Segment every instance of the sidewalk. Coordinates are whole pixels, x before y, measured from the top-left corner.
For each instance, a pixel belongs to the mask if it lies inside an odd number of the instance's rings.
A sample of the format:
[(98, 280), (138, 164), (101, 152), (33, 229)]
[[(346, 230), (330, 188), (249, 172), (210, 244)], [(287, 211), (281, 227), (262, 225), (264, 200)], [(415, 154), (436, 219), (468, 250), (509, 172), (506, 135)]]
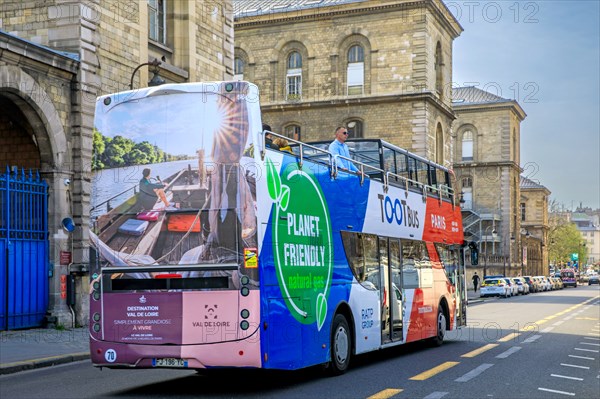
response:
[(468, 304), (472, 304), (477, 303), (485, 301), (484, 300), (483, 298), (480, 298), (480, 294), (479, 290), (476, 292), (470, 289), (467, 292), (467, 294)]
[(51, 329), (36, 329), (0, 332), (0, 375), (13, 373), (29, 369), (33, 369), (82, 360), (89, 358), (89, 335), (87, 327), (72, 329), (61, 330)]

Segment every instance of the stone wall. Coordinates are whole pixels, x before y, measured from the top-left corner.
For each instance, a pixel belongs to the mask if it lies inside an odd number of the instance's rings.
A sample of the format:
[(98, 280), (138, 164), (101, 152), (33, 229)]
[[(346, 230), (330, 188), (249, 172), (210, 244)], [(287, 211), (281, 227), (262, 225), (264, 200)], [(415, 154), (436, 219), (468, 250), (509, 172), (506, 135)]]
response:
[[(451, 143), (450, 126), (453, 118), (450, 99), (436, 93), (435, 75), (430, 74), (434, 68), (436, 44), (441, 43), (443, 57), (447, 60), (443, 67), (444, 83), (450, 83), (451, 73), (452, 42), (463, 29), (452, 19), (445, 19), (437, 12), (443, 5), (433, 2), (382, 1), (352, 4), (307, 11), (308, 16), (300, 12), (279, 13), (255, 17), (241, 17), (236, 20), (236, 56), (245, 61), (244, 79), (257, 83), (260, 89), (263, 117), (277, 132), (292, 122), (301, 125), (303, 140), (331, 140), (334, 128), (354, 118), (363, 123), (364, 137), (378, 137), (431, 159), (436, 159), (436, 127), (441, 124), (444, 139), (442, 159), (447, 166), (451, 165), (453, 147)], [(347, 50), (356, 43), (364, 48), (364, 89), (362, 95), (347, 95)], [(292, 51), (298, 51), (302, 56), (302, 96), (300, 100), (287, 101), (285, 93), (287, 55)]]

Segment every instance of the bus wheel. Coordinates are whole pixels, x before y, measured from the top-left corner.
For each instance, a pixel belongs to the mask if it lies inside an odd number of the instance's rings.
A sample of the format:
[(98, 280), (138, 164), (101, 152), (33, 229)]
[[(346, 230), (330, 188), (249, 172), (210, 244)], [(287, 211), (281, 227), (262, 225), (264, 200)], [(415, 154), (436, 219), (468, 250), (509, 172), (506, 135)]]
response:
[(432, 340), (433, 346), (438, 346), (442, 345), (445, 337), (446, 331), (446, 317), (441, 304), (438, 307), (436, 335)]
[(342, 314), (337, 314), (334, 318), (331, 339), (331, 361), (329, 369), (332, 375), (339, 375), (344, 373), (348, 369), (351, 356), (351, 333), (346, 319)]

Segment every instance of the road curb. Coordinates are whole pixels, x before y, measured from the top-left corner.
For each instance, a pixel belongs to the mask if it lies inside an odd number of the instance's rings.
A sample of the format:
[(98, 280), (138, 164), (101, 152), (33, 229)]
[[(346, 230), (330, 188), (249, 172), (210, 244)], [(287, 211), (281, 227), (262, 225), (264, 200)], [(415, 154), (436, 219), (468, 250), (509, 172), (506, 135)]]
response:
[(54, 356), (43, 358), (2, 364), (0, 364), (0, 375), (3, 375), (15, 373), (22, 371), (47, 367), (89, 359), (90, 357), (89, 351), (71, 354)]

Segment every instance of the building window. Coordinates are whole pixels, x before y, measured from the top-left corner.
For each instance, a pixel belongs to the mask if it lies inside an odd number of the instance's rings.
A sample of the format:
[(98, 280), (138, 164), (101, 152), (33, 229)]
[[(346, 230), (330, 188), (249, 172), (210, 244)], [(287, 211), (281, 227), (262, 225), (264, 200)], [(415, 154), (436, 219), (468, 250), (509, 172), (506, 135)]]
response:
[(463, 201), (462, 209), (468, 210), (473, 209), (473, 182), (472, 177), (463, 177), (461, 181), (462, 190), (461, 193)]
[(244, 61), (240, 57), (236, 57), (234, 60), (234, 80), (239, 81), (243, 80), (244, 78), (244, 69), (245, 65)]
[(444, 161), (444, 146), (443, 131), (441, 123), (437, 123), (436, 134), (436, 149), (435, 160), (438, 164), (442, 165)]
[(362, 138), (363, 136), (363, 125), (361, 121), (357, 120), (350, 120), (346, 125), (346, 126), (348, 133), (348, 138)]
[(286, 96), (287, 100), (300, 100), (302, 93), (302, 58), (300, 53), (293, 51), (288, 57), (287, 65), (286, 82)]
[(472, 131), (468, 130), (467, 130), (463, 133), (462, 142), (462, 160), (464, 161), (468, 161), (473, 160), (473, 135)]
[(520, 209), (521, 221), (525, 221), (526, 219), (526, 204), (524, 203), (520, 203)]
[(347, 95), (362, 95), (364, 92), (364, 50), (362, 46), (358, 45), (353, 45), (348, 51), (347, 80)]
[(301, 128), (299, 125), (293, 124), (285, 127), (284, 132), (287, 137), (295, 140), (300, 141), (301, 139)]
[(149, 20), (148, 24), (149, 30), (149, 39), (165, 44), (166, 42), (165, 27), (166, 29), (165, 12), (165, 0), (148, 0), (148, 16)]
[(443, 73), (442, 69), (444, 65), (443, 61), (441, 45), (439, 41), (436, 46), (435, 57), (435, 62), (436, 84), (436, 90), (440, 95), (443, 94)]

